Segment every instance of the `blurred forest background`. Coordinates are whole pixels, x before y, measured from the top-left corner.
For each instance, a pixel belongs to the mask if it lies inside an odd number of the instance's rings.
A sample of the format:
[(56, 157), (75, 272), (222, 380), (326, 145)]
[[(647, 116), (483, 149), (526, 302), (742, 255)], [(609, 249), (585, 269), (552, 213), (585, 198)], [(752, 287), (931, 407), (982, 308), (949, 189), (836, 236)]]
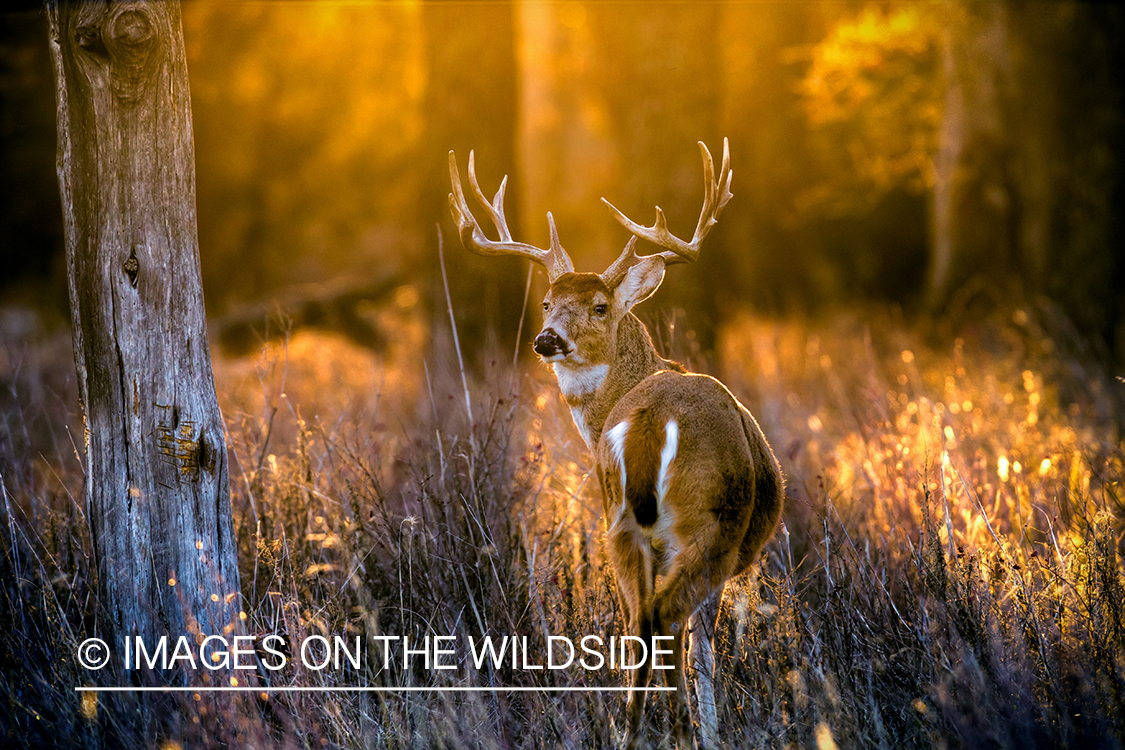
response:
[[(328, 326), (377, 349), (385, 339), (376, 311), (389, 305), (431, 323), (445, 319), (435, 224), (441, 224), (462, 336), (513, 341), (526, 277), (522, 264), (471, 257), (460, 248), (447, 213), (447, 151), (476, 152), (481, 185), (488, 194), (509, 174), (508, 213), (515, 237), (541, 246), (547, 242), (546, 210), (554, 211), (563, 243), (581, 270), (602, 270), (628, 238), (597, 200), (603, 195), (644, 224), (660, 204), (676, 233), (690, 233), (702, 200), (698, 139), (717, 149), (730, 137), (735, 196), (697, 265), (676, 268), (660, 305), (692, 338), (692, 351), (710, 351), (720, 322), (741, 308), (767, 313), (822, 312), (860, 300), (890, 300), (910, 314), (941, 315), (962, 323), (989, 309), (1047, 298), (1059, 307), (1107, 362), (1125, 358), (1125, 254), (1122, 250), (1122, 7), (1112, 3), (840, 1), (722, 3), (440, 2), (188, 2), (183, 11), (195, 130), (200, 251), (208, 311), (227, 350), (249, 350), (267, 313), (281, 311), (292, 323)], [(68, 320), (61, 221), (54, 165), (55, 112), (45, 16), (34, 3), (0, 15), (0, 304), (37, 311), (52, 326)]]
[[(515, 344), (529, 360), (545, 278), (538, 268), (520, 336), (527, 263), (473, 256), (459, 246), (448, 211), (448, 151), (456, 150), (463, 173), (474, 148), (482, 188), (491, 196), (507, 173), (509, 222), (517, 239), (545, 246), (549, 209), (579, 270), (602, 271), (629, 237), (597, 200), (602, 196), (646, 225), (660, 204), (674, 234), (690, 234), (702, 204), (700, 139), (716, 154), (729, 136), (735, 193), (695, 263), (671, 268), (664, 289), (638, 310), (664, 353), (718, 375), (757, 416), (788, 478), (785, 520), (751, 575), (730, 585), (718, 634), (720, 721), (731, 746), (782, 748), (823, 745), (919, 748), (1125, 748), (1125, 451), (1125, 244), (1122, 231), (1123, 5), (1011, 0), (749, 0), (745, 2), (184, 2), (182, 12), (193, 108), (200, 254), (218, 396), (227, 423), (233, 515), (249, 632), (405, 634), (531, 634), (620, 632), (589, 456), (547, 367), (509, 365)], [(231, 703), (118, 694), (77, 701), (73, 686), (96, 680), (72, 656), (98, 625), (97, 569), (82, 499), (82, 425), (76, 392), (55, 158), (55, 101), (45, 16), (36, 2), (0, 11), (0, 496), (0, 746), (153, 747), (612, 747), (623, 698), (609, 695), (277, 696), (243, 713)], [(451, 684), (420, 668), (412, 673), (283, 673), (299, 686)], [(466, 368), (452, 343), (438, 251), (439, 227)], [(532, 686), (543, 674), (511, 670), (469, 674), (470, 682)], [(578, 676), (582, 685), (620, 685), (615, 674)], [(551, 685), (576, 686), (573, 675), (551, 673)]]

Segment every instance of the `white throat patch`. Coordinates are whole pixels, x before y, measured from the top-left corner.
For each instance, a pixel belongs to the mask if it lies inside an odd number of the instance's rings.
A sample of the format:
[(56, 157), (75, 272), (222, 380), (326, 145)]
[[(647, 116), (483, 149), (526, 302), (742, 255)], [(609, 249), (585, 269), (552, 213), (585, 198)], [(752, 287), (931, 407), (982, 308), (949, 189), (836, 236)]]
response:
[(581, 367), (569, 367), (559, 363), (554, 363), (553, 366), (560, 389), (565, 397), (572, 398), (584, 397), (599, 389), (604, 382), (609, 370), (609, 364), (592, 365)]

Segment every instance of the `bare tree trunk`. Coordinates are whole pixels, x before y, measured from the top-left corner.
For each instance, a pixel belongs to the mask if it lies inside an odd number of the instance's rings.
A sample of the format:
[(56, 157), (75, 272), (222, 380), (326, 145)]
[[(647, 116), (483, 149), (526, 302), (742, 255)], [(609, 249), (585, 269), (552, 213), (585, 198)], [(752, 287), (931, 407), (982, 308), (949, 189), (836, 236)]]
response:
[[(445, 330), (448, 324), (440, 271), (437, 264), (435, 223), (450, 229), (448, 151), (453, 149), (465, 170), (469, 152), (475, 149), (481, 186), (491, 198), (504, 175), (519, 183), (516, 162), (517, 87), (512, 2), (478, 3), (435, 1), (421, 5), (428, 81), (424, 101), (425, 134), (421, 162), (426, 174), (420, 212), (425, 233), (425, 274), (429, 275), (434, 330)], [(521, 311), (527, 267), (525, 263), (493, 263), (463, 251), (455, 244), (444, 253), (462, 346), (466, 352), (482, 350), (493, 333), (505, 351), (510, 348)], [(518, 202), (508, 199), (508, 220), (517, 237), (523, 237)], [(521, 342), (525, 354), (531, 351), (527, 341)]]
[(206, 331), (197, 244), (194, 161), (189, 94), (179, 6), (177, 2), (49, 2), (50, 45), (55, 67), (58, 104), (58, 175), (62, 200), (77, 373), (86, 426), (86, 497), (96, 553), (105, 627), (120, 645), (123, 636), (140, 635), (150, 644), (154, 637), (241, 632), (236, 542), (233, 535), (224, 428), (216, 398)]
[[(663, 208), (672, 230), (690, 233), (699, 213), (702, 198), (700, 155), (695, 143), (704, 140), (716, 157), (721, 159), (723, 133), (720, 129), (719, 110), (722, 100), (722, 56), (715, 39), (723, 13), (718, 4), (667, 3), (654, 12), (641, 5), (615, 4), (590, 4), (590, 25), (599, 32), (593, 46), (594, 68), (601, 72), (590, 82), (606, 106), (607, 127), (616, 143), (625, 180), (608, 198), (625, 212), (648, 222), (656, 205)], [(669, 342), (657, 337), (666, 354), (677, 358), (712, 349), (720, 313), (715, 288), (707, 281), (721, 277), (729, 254), (724, 237), (728, 229), (724, 215), (697, 264), (674, 269), (675, 282), (664, 286), (659, 304), (670, 322), (681, 308), (687, 315)], [(743, 167), (737, 141), (733, 146), (732, 162), (736, 171)], [(618, 229), (608, 258), (619, 252), (624, 240)], [(588, 208), (592, 216), (605, 220), (597, 202)], [(643, 316), (658, 312), (641, 308)]]
[(938, 150), (935, 159), (935, 183), (931, 204), (932, 250), (927, 276), (927, 296), (931, 307), (962, 306), (976, 293), (988, 292), (1007, 298), (1022, 292), (1023, 268), (1018, 234), (1019, 194), (1014, 175), (1014, 147), (1010, 111), (1012, 92), (1012, 67), (1006, 3), (1002, 0), (991, 0), (970, 5), (956, 32), (947, 28), (942, 41), (942, 69), (946, 90)]

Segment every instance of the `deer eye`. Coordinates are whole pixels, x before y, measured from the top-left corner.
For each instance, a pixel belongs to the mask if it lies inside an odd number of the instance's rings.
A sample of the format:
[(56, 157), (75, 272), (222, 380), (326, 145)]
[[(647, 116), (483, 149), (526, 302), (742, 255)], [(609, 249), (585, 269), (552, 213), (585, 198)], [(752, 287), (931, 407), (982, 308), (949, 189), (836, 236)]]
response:
[(594, 306), (594, 311), (595, 315), (600, 316), (606, 315), (608, 308), (607, 304), (599, 304)]

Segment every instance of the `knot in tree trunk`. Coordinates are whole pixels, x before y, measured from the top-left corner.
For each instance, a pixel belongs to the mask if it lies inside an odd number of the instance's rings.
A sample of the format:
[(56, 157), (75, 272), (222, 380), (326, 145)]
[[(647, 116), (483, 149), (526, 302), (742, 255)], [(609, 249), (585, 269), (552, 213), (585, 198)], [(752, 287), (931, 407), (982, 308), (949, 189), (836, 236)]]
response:
[(74, 26), (74, 38), (76, 45), (88, 54), (88, 61), (109, 66), (109, 82), (115, 98), (124, 103), (133, 103), (139, 100), (161, 65), (161, 30), (165, 26), (160, 3), (92, 3), (84, 6), (76, 16)]

